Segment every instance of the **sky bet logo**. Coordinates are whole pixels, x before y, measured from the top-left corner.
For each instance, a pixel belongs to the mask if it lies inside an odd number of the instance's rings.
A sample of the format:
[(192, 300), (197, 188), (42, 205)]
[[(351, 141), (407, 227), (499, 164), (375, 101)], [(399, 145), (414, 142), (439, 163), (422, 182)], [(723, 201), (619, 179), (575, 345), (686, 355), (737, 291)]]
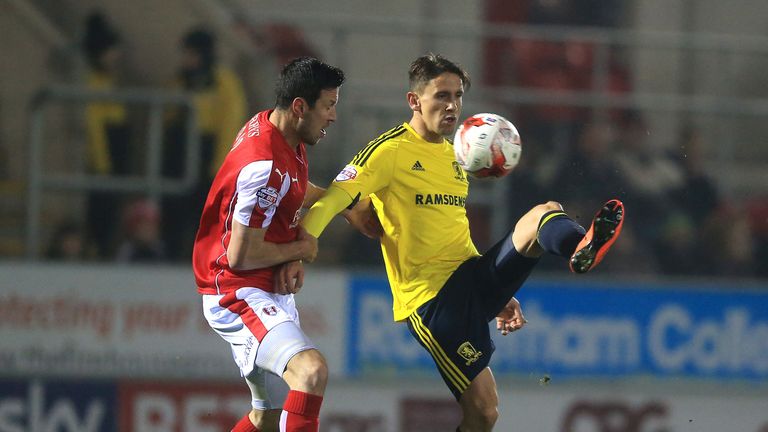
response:
[(0, 380), (0, 432), (46, 432), (50, 431), (63, 432), (104, 432), (116, 430), (114, 421), (115, 391), (114, 386), (102, 383), (62, 382), (49, 382), (18, 380)]

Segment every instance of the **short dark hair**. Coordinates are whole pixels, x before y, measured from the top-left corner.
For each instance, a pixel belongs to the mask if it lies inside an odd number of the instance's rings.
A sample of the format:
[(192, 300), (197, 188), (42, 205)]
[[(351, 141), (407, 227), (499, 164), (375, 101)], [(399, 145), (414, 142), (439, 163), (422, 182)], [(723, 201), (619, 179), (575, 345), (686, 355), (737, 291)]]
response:
[(210, 31), (204, 28), (195, 28), (186, 33), (182, 40), (182, 46), (196, 53), (200, 56), (201, 65), (201, 69), (208, 70), (212, 69), (217, 60), (216, 44), (217, 44), (215, 35)]
[(469, 89), (471, 85), (471, 81), (467, 72), (459, 65), (438, 54), (430, 53), (418, 58), (412, 62), (409, 71), (409, 89), (412, 91), (420, 91), (429, 81), (446, 72), (456, 74), (462, 81), (465, 90)]
[(313, 107), (319, 98), (322, 90), (334, 89), (340, 87), (345, 78), (343, 71), (336, 67), (327, 64), (313, 57), (299, 57), (284, 66), (277, 80), (275, 87), (276, 103), (276, 108), (287, 109), (295, 98), (300, 97), (307, 101), (309, 106)]
[(82, 43), (87, 59), (91, 67), (98, 70), (104, 69), (101, 58), (102, 54), (110, 49), (119, 45), (121, 41), (120, 35), (105, 16), (99, 12), (91, 12), (86, 19), (86, 28)]

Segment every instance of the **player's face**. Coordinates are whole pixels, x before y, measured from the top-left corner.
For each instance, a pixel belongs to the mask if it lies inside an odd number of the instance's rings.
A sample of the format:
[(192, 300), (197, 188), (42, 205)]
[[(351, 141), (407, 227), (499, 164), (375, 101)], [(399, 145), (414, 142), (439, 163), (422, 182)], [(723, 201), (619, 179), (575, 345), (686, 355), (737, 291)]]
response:
[(297, 132), (301, 141), (308, 145), (314, 145), (326, 135), (326, 130), (330, 124), (336, 120), (336, 107), (339, 97), (339, 88), (329, 90), (322, 90), (318, 99), (313, 108), (308, 108), (304, 111), (304, 115), (300, 119), (297, 128)]
[(454, 73), (446, 72), (428, 82), (422, 91), (417, 94), (421, 116), (429, 136), (424, 136), (425, 139), (432, 140), (452, 135), (455, 131), (462, 107), (462, 99), (464, 91), (461, 78)]

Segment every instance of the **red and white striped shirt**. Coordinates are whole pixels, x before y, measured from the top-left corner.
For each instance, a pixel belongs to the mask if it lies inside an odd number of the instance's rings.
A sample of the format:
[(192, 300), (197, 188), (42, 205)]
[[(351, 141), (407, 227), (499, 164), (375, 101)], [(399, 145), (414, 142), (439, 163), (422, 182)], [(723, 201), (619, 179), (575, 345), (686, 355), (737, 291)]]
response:
[(296, 239), (300, 211), (307, 187), (308, 167), (304, 143), (300, 143), (296, 150), (289, 146), (280, 131), (268, 120), (271, 110), (258, 113), (238, 133), (232, 149), (226, 157), (213, 182), (204, 207), (194, 245), (193, 256), (193, 267), (199, 294), (224, 294), (242, 287), (255, 287), (271, 293), (274, 267), (245, 271), (236, 271), (229, 267), (226, 252), (229, 244), (233, 219), (248, 227), (266, 229), (265, 241), (276, 243), (286, 243)]

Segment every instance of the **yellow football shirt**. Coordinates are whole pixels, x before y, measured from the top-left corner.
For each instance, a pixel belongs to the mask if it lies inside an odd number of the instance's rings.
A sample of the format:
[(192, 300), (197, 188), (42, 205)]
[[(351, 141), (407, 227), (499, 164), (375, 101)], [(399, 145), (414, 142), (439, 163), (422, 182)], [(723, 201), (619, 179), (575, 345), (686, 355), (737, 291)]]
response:
[(450, 142), (432, 143), (426, 141), (405, 123), (386, 132), (363, 148), (337, 177), (330, 187), (340, 188), (351, 196), (370, 196), (384, 230), (384, 235), (381, 239), (382, 251), (393, 296), (394, 320), (399, 321), (405, 319), (419, 306), (435, 296), (456, 268), (468, 259), (479, 254), (471, 239), (465, 206), (468, 190), (468, 181), (465, 173), (455, 160), (453, 148)]

